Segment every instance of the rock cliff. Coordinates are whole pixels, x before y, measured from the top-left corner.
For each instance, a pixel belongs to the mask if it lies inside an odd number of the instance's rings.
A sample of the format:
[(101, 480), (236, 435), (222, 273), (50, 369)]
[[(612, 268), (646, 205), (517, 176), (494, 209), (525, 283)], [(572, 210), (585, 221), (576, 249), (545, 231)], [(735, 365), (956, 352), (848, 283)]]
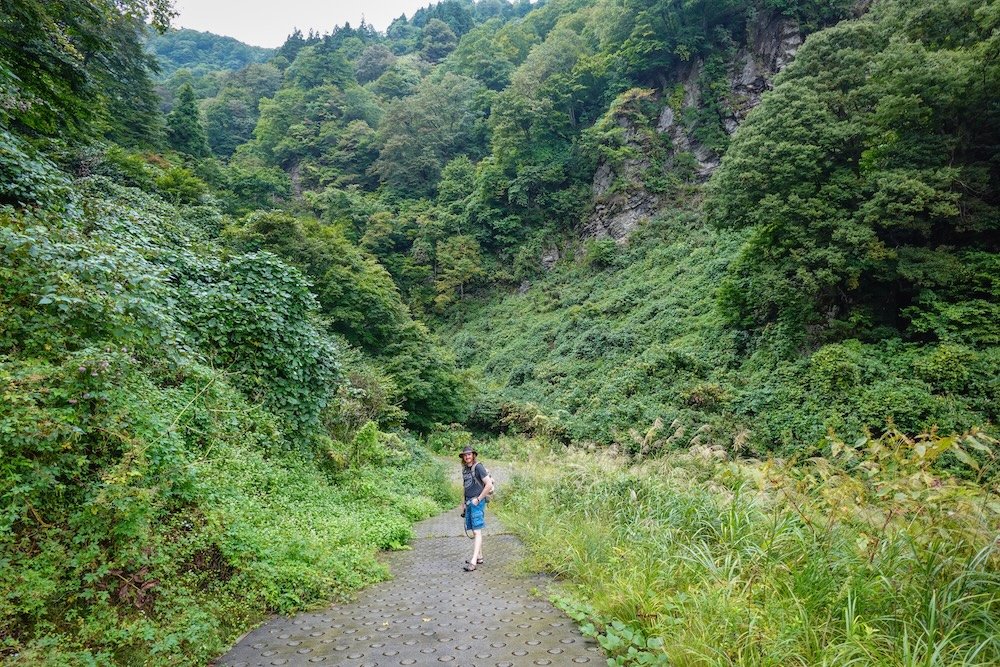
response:
[[(707, 179), (719, 164), (720, 153), (696, 139), (694, 128), (699, 109), (704, 106), (703, 85), (706, 63), (698, 60), (684, 71), (673, 73), (677, 84), (672, 94), (656, 93), (659, 112), (651, 133), (637, 119), (635, 104), (624, 103), (611, 110), (611, 122), (621, 128), (621, 135), (628, 157), (616, 160), (605, 159), (600, 162), (593, 180), (593, 210), (581, 228), (584, 238), (611, 238), (623, 243), (640, 223), (653, 215), (663, 205), (664, 193), (649, 185), (651, 169), (683, 171), (687, 180), (702, 181)], [(773, 77), (790, 62), (803, 40), (799, 26), (793, 21), (774, 14), (760, 15), (749, 27), (747, 42), (726, 62), (725, 91), (719, 122), (726, 135), (733, 134), (752, 109), (758, 105), (764, 92), (771, 88)], [(668, 145), (663, 161), (654, 157), (664, 144)], [(633, 93), (629, 102), (641, 98), (641, 94)]]

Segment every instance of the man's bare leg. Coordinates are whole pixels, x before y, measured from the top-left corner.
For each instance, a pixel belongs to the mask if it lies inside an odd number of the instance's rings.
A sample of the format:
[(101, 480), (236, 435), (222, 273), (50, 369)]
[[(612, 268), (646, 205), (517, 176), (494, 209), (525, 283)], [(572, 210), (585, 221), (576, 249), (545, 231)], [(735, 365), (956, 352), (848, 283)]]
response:
[(470, 560), (470, 564), (477, 564), (482, 554), (482, 530), (474, 530), (474, 548), (472, 557)]

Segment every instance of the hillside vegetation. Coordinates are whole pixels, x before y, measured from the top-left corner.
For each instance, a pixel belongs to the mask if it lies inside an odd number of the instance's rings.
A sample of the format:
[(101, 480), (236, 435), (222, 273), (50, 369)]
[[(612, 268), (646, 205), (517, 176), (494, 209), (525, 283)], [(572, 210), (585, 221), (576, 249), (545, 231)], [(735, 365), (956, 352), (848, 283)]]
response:
[(820, 446), (829, 430), (850, 438), (882, 430), (889, 422), (913, 434), (935, 427), (949, 433), (998, 422), (996, 188), (994, 95), (999, 81), (985, 54), (996, 48), (996, 27), (986, 4), (875, 2), (868, 14), (812, 35), (734, 137), (706, 189), (678, 182), (677, 168), (666, 173), (676, 204), (666, 206), (652, 224), (619, 247), (607, 240), (568, 242), (562, 263), (524, 289), (498, 300), (487, 296), (453, 310), (447, 330), (462, 364), (477, 368), (484, 382), (474, 425), (493, 430), (511, 425), (532, 431), (531, 422), (567, 441), (584, 439), (631, 448), (628, 429), (677, 420), (690, 431), (708, 428), (711, 441), (743, 451), (794, 453)]
[[(975, 484), (933, 474), (934, 460), (957, 443), (955, 439), (908, 438), (896, 431), (853, 445), (832, 441), (832, 455), (799, 462), (728, 460), (723, 448), (703, 445), (629, 466), (623, 458), (581, 453), (532, 459), (525, 477), (505, 489), (504, 520), (531, 545), (530, 565), (557, 574), (562, 582), (552, 599), (607, 651), (609, 665), (992, 665), (1000, 658), (997, 617), (1000, 600), (995, 539), (1000, 513), (996, 496)], [(969, 451), (997, 445), (979, 434), (956, 439)], [(654, 441), (656, 434), (637, 434), (637, 440)]]
[(247, 45), (233, 38), (190, 29), (177, 29), (159, 33), (153, 32), (149, 37), (146, 44), (147, 50), (155, 56), (160, 77), (167, 78), (180, 69), (187, 69), (196, 75), (216, 70), (240, 70), (253, 63), (264, 62), (272, 56), (274, 50), (266, 48)]
[(479, 0), (445, 0), (398, 18), (383, 34), (364, 23), (290, 38), (270, 53), (211, 35), (169, 30), (170, 0), (10, 0), (0, 6), (0, 563), (12, 574), (0, 583), (0, 657), (14, 664), (205, 664), (263, 616), (319, 604), (386, 576), (374, 554), (406, 544), (411, 523), (449, 502), (444, 477), (420, 443), (447, 453), (476, 437), (484, 454), (578, 453), (572, 466), (512, 487), (508, 512), (544, 568), (577, 585), (562, 602), (619, 664), (989, 663), (997, 659), (996, 443), (1000, 390), (1000, 163), (1000, 4), (995, 0)]
[[(226, 224), (224, 190), (211, 197), (182, 155), (152, 143), (142, 154), (103, 141), (121, 134), (135, 119), (115, 116), (117, 101), (100, 78), (122, 76), (117, 58), (139, 52), (141, 16), (114, 24), (73, 13), (82, 7), (117, 15), (118, 5), (20, 4), (5, 17), (0, 111), (0, 654), (5, 664), (207, 664), (231, 641), (274, 611), (286, 612), (345, 595), (389, 574), (376, 558), (377, 551), (405, 546), (412, 523), (453, 502), (440, 469), (405, 431), (388, 432), (409, 420), (439, 419), (437, 396), (462, 390), (453, 368), (420, 325), (412, 321), (385, 271), (356, 252), (344, 258), (334, 237), (322, 273), (336, 275), (336, 291), (317, 299), (307, 276), (252, 236), (253, 225), (230, 242), (220, 234)], [(66, 21), (67, 37), (96, 50), (86, 60), (52, 42), (42, 28), (53, 21)], [(352, 333), (370, 311), (382, 315), (377, 360)], [(166, 119), (172, 137), (192, 145), (198, 117)], [(41, 56), (30, 64), (17, 58), (32, 49)], [(124, 72), (148, 84), (141, 68)]]

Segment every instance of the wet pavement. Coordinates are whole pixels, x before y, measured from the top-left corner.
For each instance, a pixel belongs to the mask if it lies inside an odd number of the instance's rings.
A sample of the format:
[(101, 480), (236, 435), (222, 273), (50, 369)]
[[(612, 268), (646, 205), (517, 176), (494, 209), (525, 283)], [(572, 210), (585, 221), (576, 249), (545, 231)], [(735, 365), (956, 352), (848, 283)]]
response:
[(539, 591), (548, 583), (544, 578), (519, 574), (516, 567), (523, 555), (523, 547), (515, 536), (505, 533), (494, 512), (488, 511), (484, 542), (484, 564), (472, 573), (461, 569), (471, 552), (471, 541), (464, 534), (457, 510), (453, 510), (416, 524), (412, 550), (389, 553), (386, 560), (395, 578), (362, 590), (354, 602), (288, 618), (278, 618), (249, 633), (216, 664), (236, 667), (329, 665), (359, 667), (448, 664), (457, 667), (509, 667), (540, 665), (606, 664), (597, 644), (580, 634), (574, 623), (551, 605)]

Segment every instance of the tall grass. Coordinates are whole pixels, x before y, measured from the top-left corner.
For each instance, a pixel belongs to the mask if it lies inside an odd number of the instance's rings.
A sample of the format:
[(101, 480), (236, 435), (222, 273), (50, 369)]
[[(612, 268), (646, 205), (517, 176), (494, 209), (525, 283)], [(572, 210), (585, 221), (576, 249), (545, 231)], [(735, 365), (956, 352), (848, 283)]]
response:
[(606, 647), (612, 664), (731, 665), (987, 665), (1000, 663), (1000, 581), (998, 547), (1000, 507), (995, 491), (931, 471), (925, 448), (896, 434), (851, 450), (853, 454), (798, 464), (721, 461), (711, 455), (677, 454), (637, 465), (607, 456), (575, 452), (531, 468), (531, 478), (517, 478), (505, 491), (504, 520), (528, 542), (533, 566), (556, 574), (563, 582), (555, 599)]

